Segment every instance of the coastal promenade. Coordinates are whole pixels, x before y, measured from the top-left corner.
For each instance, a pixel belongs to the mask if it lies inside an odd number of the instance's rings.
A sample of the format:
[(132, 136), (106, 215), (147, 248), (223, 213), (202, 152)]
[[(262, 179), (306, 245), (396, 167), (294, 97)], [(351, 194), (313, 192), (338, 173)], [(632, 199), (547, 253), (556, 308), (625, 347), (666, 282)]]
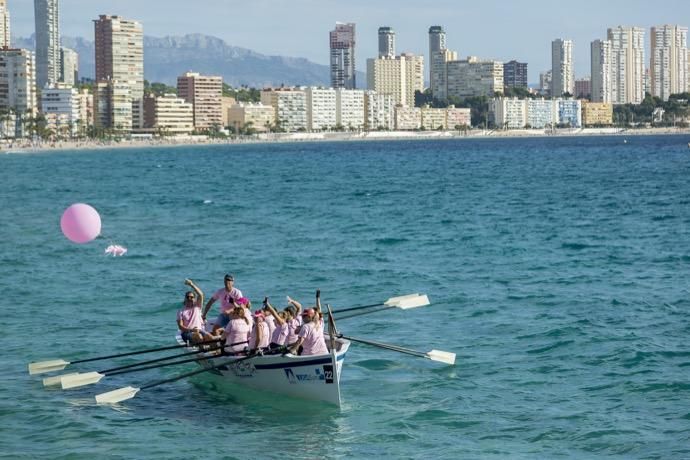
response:
[(588, 128), (545, 130), (527, 129), (505, 130), (493, 130), (473, 129), (465, 132), (455, 131), (392, 131), (346, 132), (282, 133), (266, 133), (222, 139), (203, 136), (170, 137), (158, 138), (140, 138), (102, 141), (98, 140), (83, 140), (39, 141), (23, 140), (11, 142), (5, 141), (0, 142), (0, 153), (25, 153), (70, 150), (89, 150), (123, 148), (142, 148), (205, 145), (225, 145), (255, 143), (366, 141), (379, 141), (461, 139), (502, 138), (532, 138), (545, 137), (600, 136), (690, 135), (690, 128), (680, 128), (666, 127), (658, 128), (626, 129), (622, 128)]

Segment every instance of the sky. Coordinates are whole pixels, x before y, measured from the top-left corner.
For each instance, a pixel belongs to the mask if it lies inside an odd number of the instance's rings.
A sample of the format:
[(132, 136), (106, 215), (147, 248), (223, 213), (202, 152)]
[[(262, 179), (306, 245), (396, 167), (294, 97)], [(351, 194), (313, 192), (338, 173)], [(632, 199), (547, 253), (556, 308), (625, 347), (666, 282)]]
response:
[[(530, 83), (537, 83), (540, 72), (551, 68), (551, 41), (557, 38), (570, 39), (574, 42), (574, 62), (576, 78), (590, 75), (590, 41), (605, 38), (607, 28), (622, 25), (645, 27), (649, 44), (649, 27), (666, 23), (690, 26), (690, 0), (584, 0), (565, 2), (542, 0), (511, 1), (505, 0), (269, 0), (60, 0), (62, 34), (93, 39), (93, 20), (100, 14), (115, 14), (143, 22), (144, 34), (158, 37), (191, 33), (203, 33), (224, 39), (228, 44), (251, 49), (263, 54), (302, 57), (324, 65), (329, 62), (328, 33), (337, 22), (354, 22), (356, 26), (356, 65), (358, 70), (366, 71), (366, 59), (377, 56), (377, 31), (379, 26), (391, 26), (396, 32), (397, 52), (428, 53), (428, 28), (432, 25), (442, 25), (447, 35), (447, 47), (464, 58), (469, 55), (505, 61), (514, 59), (528, 63)], [(11, 15), (13, 35), (27, 37), (34, 32), (33, 4), (32, 0), (7, 0)]]

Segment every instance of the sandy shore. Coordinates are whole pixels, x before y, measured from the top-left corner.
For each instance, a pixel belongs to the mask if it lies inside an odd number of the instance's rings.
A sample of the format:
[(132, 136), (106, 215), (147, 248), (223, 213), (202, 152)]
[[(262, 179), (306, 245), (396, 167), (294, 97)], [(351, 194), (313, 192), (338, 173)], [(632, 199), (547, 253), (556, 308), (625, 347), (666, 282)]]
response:
[(337, 132), (315, 133), (266, 133), (230, 139), (214, 139), (203, 136), (193, 136), (146, 139), (126, 139), (118, 141), (74, 140), (76, 141), (40, 142), (23, 140), (10, 142), (4, 141), (0, 143), (0, 153), (25, 153), (76, 150), (91, 150), (121, 148), (148, 148), (182, 146), (231, 145), (255, 143), (316, 142), (350, 141), (417, 140), (503, 138), (529, 138), (548, 137), (593, 136), (684, 135), (690, 135), (690, 128), (656, 128), (634, 129), (602, 128), (585, 128), (583, 129), (532, 130), (488, 130), (474, 129), (466, 132), (448, 131), (382, 131), (351, 133)]

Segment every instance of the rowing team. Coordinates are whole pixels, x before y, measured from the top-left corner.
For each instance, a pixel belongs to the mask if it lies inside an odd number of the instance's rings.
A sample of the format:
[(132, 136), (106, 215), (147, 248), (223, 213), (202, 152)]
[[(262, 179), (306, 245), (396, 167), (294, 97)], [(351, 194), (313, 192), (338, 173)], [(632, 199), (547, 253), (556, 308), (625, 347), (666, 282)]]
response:
[[(177, 323), (183, 339), (189, 343), (194, 343), (221, 340), (225, 343), (224, 352), (239, 353), (249, 350), (260, 350), (286, 347), (291, 354), (312, 355), (328, 354), (324, 334), (324, 325), (318, 290), (315, 307), (303, 309), (299, 302), (287, 296), (288, 304), (283, 311), (277, 311), (265, 297), (263, 308), (252, 312), (251, 303), (234, 284), (234, 275), (226, 274), (224, 278), (224, 287), (217, 290), (204, 306), (204, 293), (192, 280), (186, 279), (184, 283), (192, 289), (185, 293), (184, 308), (177, 313)], [(206, 317), (209, 310), (216, 301), (220, 301), (220, 313), (214, 321), (207, 321)]]

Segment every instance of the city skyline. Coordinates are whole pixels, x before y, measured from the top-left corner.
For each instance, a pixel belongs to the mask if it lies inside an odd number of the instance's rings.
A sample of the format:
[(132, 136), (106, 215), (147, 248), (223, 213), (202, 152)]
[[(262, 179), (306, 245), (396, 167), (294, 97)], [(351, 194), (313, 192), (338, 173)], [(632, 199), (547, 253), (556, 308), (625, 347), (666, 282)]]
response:
[[(447, 35), (447, 48), (458, 52), (460, 59), (470, 55), (507, 62), (513, 59), (529, 63), (529, 83), (536, 83), (540, 72), (551, 69), (551, 42), (557, 38), (573, 40), (573, 57), (576, 79), (590, 74), (590, 42), (605, 37), (607, 28), (622, 25), (639, 26), (648, 31), (652, 26), (690, 23), (690, 2), (675, 0), (666, 1), (663, 9), (650, 7), (641, 1), (615, 1), (604, 4), (587, 1), (582, 2), (564, 18), (554, 15), (551, 4), (543, 0), (533, 1), (527, 8), (494, 0), (488, 0), (479, 5), (461, 5), (449, 0), (439, 0), (430, 6), (417, 3), (382, 0), (376, 3), (353, 0), (346, 5), (330, 0), (301, 0), (297, 4), (276, 0), (258, 0), (249, 4), (237, 4), (221, 0), (206, 0), (204, 8), (179, 0), (141, 2), (132, 0), (61, 0), (61, 34), (93, 39), (92, 20), (102, 14), (119, 14), (145, 23), (147, 35), (160, 36), (201, 32), (221, 38), (233, 45), (248, 48), (266, 54), (304, 57), (318, 63), (328, 65), (329, 57), (328, 34), (336, 22), (354, 22), (357, 26), (357, 68), (366, 69), (366, 59), (378, 56), (378, 27), (390, 25), (396, 32), (397, 53), (410, 52), (424, 55), (428, 61), (428, 28), (433, 25), (442, 25)], [(34, 33), (33, 1), (9, 0), (8, 6), (12, 16), (12, 35), (26, 37)]]

